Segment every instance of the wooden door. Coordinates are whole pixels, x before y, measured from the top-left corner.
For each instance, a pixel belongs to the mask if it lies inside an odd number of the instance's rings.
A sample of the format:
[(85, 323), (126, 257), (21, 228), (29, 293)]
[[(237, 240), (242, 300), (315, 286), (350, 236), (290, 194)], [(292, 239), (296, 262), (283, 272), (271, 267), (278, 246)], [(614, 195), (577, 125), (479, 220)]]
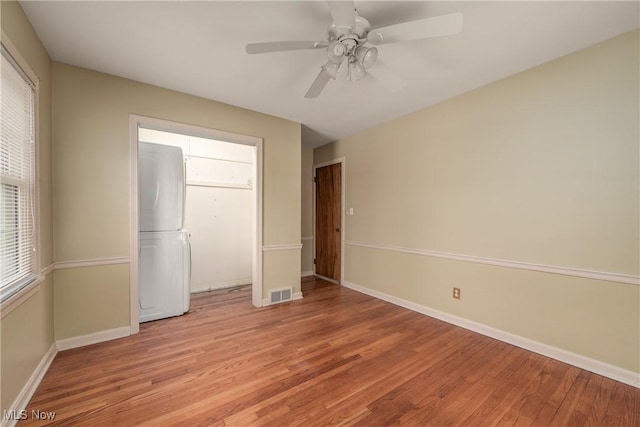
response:
[(342, 233), (341, 226), (341, 164), (339, 163), (316, 169), (315, 185), (316, 189), (315, 254), (315, 270), (316, 274), (339, 282), (341, 266), (341, 237)]

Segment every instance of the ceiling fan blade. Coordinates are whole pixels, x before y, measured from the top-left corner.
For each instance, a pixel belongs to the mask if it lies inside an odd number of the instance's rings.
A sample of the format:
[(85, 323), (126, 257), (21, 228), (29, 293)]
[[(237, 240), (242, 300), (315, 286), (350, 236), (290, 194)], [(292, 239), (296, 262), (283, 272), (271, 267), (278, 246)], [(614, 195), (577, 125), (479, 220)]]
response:
[(328, 46), (328, 41), (277, 41), (275, 42), (251, 43), (246, 45), (246, 52), (249, 54), (256, 54), (296, 50), (324, 48)]
[(378, 59), (375, 65), (367, 71), (368, 73), (378, 81), (387, 90), (392, 93), (398, 92), (406, 86), (407, 82), (392, 70), (383, 62)]
[(318, 97), (324, 88), (330, 80), (330, 76), (322, 68), (321, 70), (305, 95), (305, 98), (314, 98)]
[(377, 45), (410, 40), (416, 40), (456, 34), (462, 31), (463, 19), (462, 13), (458, 12), (457, 13), (449, 14), (406, 22), (376, 29), (369, 32), (367, 39), (370, 42)]
[(327, 3), (333, 19), (333, 23), (340, 28), (345, 28), (347, 27), (352, 29), (355, 28), (355, 6), (353, 0), (349, 1), (334, 1), (328, 0)]

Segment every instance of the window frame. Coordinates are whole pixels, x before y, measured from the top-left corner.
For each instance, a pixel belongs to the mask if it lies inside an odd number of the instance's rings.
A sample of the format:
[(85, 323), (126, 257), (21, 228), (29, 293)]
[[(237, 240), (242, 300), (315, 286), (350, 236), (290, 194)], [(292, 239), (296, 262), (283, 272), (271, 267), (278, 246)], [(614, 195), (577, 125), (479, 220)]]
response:
[(33, 245), (35, 252), (33, 259), (33, 279), (21, 285), (15, 292), (0, 303), (0, 319), (4, 317), (14, 309), (40, 290), (44, 275), (40, 266), (40, 203), (40, 169), (39, 165), (40, 131), (39, 109), (40, 101), (40, 80), (31, 68), (7, 35), (2, 30), (0, 42), (3, 48), (9, 55), (19, 70), (33, 85), (33, 120), (34, 138), (32, 175), (33, 181), (31, 194), (33, 210)]

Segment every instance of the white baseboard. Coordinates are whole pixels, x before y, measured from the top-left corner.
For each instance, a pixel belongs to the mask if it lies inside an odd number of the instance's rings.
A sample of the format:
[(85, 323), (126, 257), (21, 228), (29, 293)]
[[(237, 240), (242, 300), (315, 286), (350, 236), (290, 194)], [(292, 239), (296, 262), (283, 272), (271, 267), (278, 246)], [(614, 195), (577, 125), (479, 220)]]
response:
[(408, 309), (487, 336), (513, 345), (563, 362), (594, 373), (635, 387), (640, 389), (640, 373), (631, 371), (555, 347), (504, 331), (460, 317), (433, 309), (425, 306), (353, 283), (345, 280), (343, 286)]
[(247, 286), (251, 285), (251, 281), (252, 281), (251, 277), (242, 279), (215, 283), (210, 286), (211, 287), (206, 288), (196, 289), (192, 289), (189, 293), (194, 294), (205, 292), (224, 289), (233, 288), (241, 286)]
[(314, 274), (314, 272), (312, 271), (305, 271), (301, 272), (301, 277), (306, 277), (313, 276)]
[[(53, 343), (43, 357), (31, 376), (22, 389), (11, 406), (7, 409), (10, 411), (16, 411), (13, 413), (18, 413), (26, 409), (33, 395), (49, 368), (57, 353), (56, 343)], [(12, 427), (17, 424), (18, 420), (5, 419), (3, 415), (0, 425), (3, 427)]]
[(130, 326), (126, 326), (107, 330), (101, 331), (81, 336), (67, 338), (56, 341), (57, 350), (61, 351), (89, 345), (111, 340), (124, 337), (131, 335), (131, 330)]
[(316, 274), (317, 277), (329, 282), (332, 283), (339, 285), (341, 284), (340, 282), (334, 279), (332, 279), (328, 277), (318, 274)]
[(295, 292), (292, 297), (292, 300), (296, 300), (303, 299), (303, 295), (302, 292)]

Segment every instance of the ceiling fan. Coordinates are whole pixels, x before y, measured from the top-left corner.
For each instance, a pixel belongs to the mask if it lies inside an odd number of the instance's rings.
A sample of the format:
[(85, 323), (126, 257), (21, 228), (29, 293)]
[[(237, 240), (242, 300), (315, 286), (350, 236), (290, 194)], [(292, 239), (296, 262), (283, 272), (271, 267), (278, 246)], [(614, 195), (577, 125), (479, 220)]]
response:
[(328, 29), (326, 41), (283, 41), (252, 43), (246, 45), (246, 53), (255, 54), (307, 49), (327, 49), (327, 62), (322, 66), (318, 75), (305, 95), (306, 99), (318, 97), (330, 79), (336, 79), (339, 70), (343, 63), (347, 63), (347, 79), (354, 82), (367, 75), (367, 70), (377, 63), (382, 65), (378, 59), (378, 49), (367, 44), (377, 45), (457, 34), (462, 30), (463, 19), (461, 12), (405, 22), (375, 29), (371, 29), (369, 22), (363, 17), (359, 16), (353, 1), (327, 1), (333, 20)]

